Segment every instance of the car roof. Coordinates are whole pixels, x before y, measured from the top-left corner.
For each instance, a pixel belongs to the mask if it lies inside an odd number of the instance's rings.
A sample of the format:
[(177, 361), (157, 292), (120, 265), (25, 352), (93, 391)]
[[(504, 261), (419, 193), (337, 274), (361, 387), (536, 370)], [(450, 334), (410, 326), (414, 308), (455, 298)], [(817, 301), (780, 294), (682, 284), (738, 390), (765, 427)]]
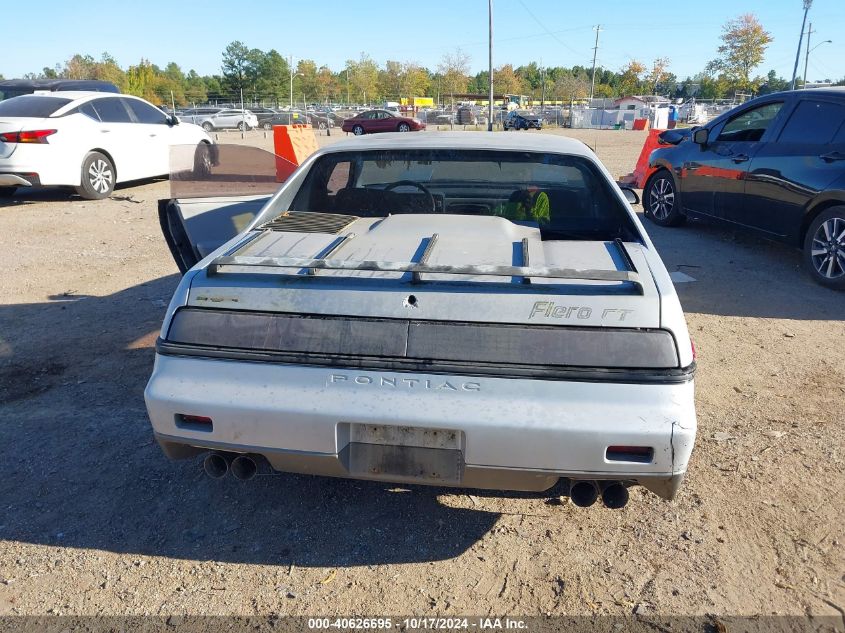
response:
[(0, 88), (21, 88), (39, 90), (49, 90), (54, 91), (64, 86), (82, 85), (86, 85), (90, 86), (94, 85), (112, 90), (117, 93), (117, 87), (110, 82), (99, 80), (48, 79), (12, 79), (0, 81)]
[(410, 149), (429, 149), (506, 150), (556, 153), (580, 156), (596, 160), (592, 151), (582, 142), (562, 135), (540, 134), (520, 135), (516, 134), (464, 131), (460, 132), (417, 133), (413, 134), (401, 133), (387, 133), (347, 138), (320, 149), (319, 154), (343, 151)]

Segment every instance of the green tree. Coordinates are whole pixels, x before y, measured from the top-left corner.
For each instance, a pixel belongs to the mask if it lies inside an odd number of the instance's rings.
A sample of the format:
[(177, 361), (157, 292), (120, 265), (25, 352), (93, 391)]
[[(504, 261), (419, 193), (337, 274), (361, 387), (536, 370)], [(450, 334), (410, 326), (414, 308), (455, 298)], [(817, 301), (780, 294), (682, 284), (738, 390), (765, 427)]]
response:
[(625, 96), (637, 94), (641, 92), (641, 79), (646, 70), (645, 66), (640, 62), (636, 60), (631, 60), (628, 64), (621, 69), (620, 74), (619, 81), (617, 89), (620, 96)]
[(661, 57), (654, 60), (652, 68), (648, 73), (645, 80), (648, 94), (656, 94), (658, 87), (667, 79), (670, 74), (667, 70), (670, 62), (669, 58), (665, 57)]
[(350, 91), (352, 100), (366, 103), (377, 101), (380, 96), (378, 92), (379, 67), (367, 54), (362, 52), (358, 60), (348, 60), (346, 64), (349, 74)]
[[(470, 66), (470, 57), (457, 47), (453, 52), (444, 54), (438, 67), (441, 98), (445, 95), (449, 95), (450, 97), (456, 93), (462, 93), (466, 92), (469, 77), (468, 77)], [(495, 71), (494, 73), (494, 83), (495, 81)]]
[(277, 102), (284, 102), (288, 100), (290, 76), (290, 67), (288, 61), (279, 53), (274, 48), (263, 55), (258, 66), (256, 85), (259, 93)]
[(752, 91), (756, 89), (757, 85), (751, 78), (751, 71), (762, 63), (766, 49), (773, 40), (770, 34), (765, 30), (754, 14), (748, 13), (729, 21), (723, 26), (721, 38), (722, 42), (718, 49), (719, 57), (707, 64), (710, 70), (722, 73), (730, 83), (733, 90)]
[(234, 95), (238, 95), (242, 89), (247, 89), (255, 78), (256, 72), (256, 64), (261, 62), (255, 53), (256, 49), (251, 50), (239, 41), (234, 41), (227, 46), (223, 53), (222, 64), (222, 71), (226, 86)]

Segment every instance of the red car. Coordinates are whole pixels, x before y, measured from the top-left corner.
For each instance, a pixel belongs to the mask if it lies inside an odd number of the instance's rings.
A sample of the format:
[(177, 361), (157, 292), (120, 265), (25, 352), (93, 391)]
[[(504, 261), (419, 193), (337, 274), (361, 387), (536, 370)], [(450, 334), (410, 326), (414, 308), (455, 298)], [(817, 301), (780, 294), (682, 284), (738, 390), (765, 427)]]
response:
[(357, 135), (382, 132), (400, 132), (419, 131), (425, 129), (425, 123), (415, 118), (398, 115), (386, 110), (370, 110), (345, 120), (342, 125), (342, 130)]

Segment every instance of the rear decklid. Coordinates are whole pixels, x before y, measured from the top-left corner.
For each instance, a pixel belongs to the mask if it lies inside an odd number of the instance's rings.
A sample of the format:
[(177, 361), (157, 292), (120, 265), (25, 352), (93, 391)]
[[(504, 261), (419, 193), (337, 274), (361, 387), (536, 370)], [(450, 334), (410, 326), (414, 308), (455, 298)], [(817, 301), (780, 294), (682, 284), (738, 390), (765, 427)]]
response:
[(499, 217), (447, 215), (395, 215), (384, 218), (358, 218), (354, 216), (291, 212), (258, 228), (235, 248), (215, 259), (192, 282), (187, 305), (241, 310), (400, 319), (513, 324), (562, 325), (589, 327), (660, 328), (660, 300), (641, 244), (616, 241), (542, 240), (538, 227), (514, 223)]

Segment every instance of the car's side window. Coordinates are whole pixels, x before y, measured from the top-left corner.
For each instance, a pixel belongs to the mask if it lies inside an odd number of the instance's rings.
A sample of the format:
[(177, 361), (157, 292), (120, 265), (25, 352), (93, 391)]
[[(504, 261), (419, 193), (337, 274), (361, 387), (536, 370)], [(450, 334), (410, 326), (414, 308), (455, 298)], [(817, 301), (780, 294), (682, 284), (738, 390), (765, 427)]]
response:
[(100, 122), (100, 118), (92, 103), (88, 102), (83, 104), (78, 107), (78, 111), (82, 114), (87, 116), (95, 121)]
[(96, 111), (103, 122), (112, 123), (131, 123), (132, 119), (122, 100), (116, 97), (100, 99), (91, 102)]
[(759, 141), (762, 137), (783, 106), (783, 102), (775, 102), (759, 106), (740, 114), (726, 123), (716, 141)]
[(816, 144), (820, 145), (830, 143), (845, 122), (845, 106), (827, 101), (804, 100), (800, 102), (791, 115), (779, 137), (779, 142), (788, 143)]
[(144, 124), (164, 124), (168, 122), (167, 115), (160, 110), (150, 105), (140, 101), (132, 100), (127, 100), (127, 103), (134, 113), (137, 122)]

